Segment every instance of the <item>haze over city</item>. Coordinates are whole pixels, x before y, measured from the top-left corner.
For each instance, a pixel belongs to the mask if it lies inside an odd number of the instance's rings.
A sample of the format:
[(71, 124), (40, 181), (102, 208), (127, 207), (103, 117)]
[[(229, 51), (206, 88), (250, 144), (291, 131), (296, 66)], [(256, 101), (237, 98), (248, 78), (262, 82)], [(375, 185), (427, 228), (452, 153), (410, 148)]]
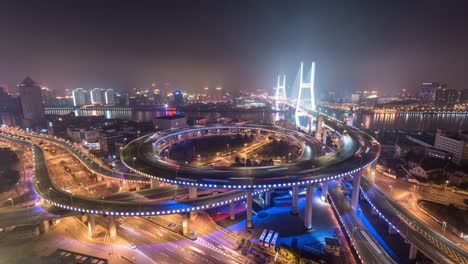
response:
[(124, 89), (149, 87), (153, 81), (164, 83), (169, 82), (176, 88), (194, 90), (207, 86), (222, 85), (228, 91), (270, 89), (275, 85), (275, 73), (295, 74), (297, 62), (314, 60), (318, 64), (316, 83), (317, 91), (353, 92), (357, 90), (378, 90), (384, 95), (396, 93), (402, 88), (415, 89), (423, 82), (447, 83), (451, 88), (462, 89), (468, 87), (467, 69), (468, 19), (465, 13), (467, 4), (463, 1), (402, 1), (381, 2), (369, 1), (296, 1), (292, 3), (284, 1), (168, 1), (164, 2), (146, 1), (135, 3), (128, 1), (3, 1), (0, 5), (0, 82), (14, 88), (27, 75), (61, 94), (65, 89), (101, 87), (120, 90)]
[(259, 263), (396, 264), (468, 264), (468, 27), (468, 5), (460, 1), (226, 1), (42, 1), (0, 2), (0, 263), (27, 264), (55, 263), (136, 264), (254, 264)]

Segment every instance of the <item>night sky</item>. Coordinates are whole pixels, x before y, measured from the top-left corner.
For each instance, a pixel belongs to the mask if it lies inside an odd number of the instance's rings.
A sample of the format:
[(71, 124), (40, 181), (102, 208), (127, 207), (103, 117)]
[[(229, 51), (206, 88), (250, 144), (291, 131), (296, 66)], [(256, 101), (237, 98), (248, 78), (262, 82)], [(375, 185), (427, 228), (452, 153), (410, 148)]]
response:
[(397, 91), (401, 88), (416, 88), (421, 82), (432, 81), (447, 83), (451, 88), (468, 89), (468, 1), (325, 1), (78, 1), (38, 1), (1, 1), (0, 9), (0, 82), (13, 87), (28, 75), (39, 83), (58, 91), (79, 87), (88, 88), (96, 87), (117, 89), (150, 87), (152, 81), (171, 83), (173, 87), (192, 90), (206, 86), (223, 85), (227, 91), (270, 89), (274, 86), (275, 75), (281, 72), (287, 73), (291, 84), (300, 62), (317, 61), (316, 86), (318, 91), (353, 91), (359, 89), (377, 89), (384, 94)]

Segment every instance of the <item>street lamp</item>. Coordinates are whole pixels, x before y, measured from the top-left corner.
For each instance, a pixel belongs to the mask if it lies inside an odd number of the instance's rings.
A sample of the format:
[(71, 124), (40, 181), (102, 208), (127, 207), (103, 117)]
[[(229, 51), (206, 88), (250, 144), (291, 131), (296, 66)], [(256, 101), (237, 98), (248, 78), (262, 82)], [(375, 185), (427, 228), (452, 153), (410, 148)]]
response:
[(14, 201), (11, 197), (7, 200), (10, 200), (11, 203), (13, 208), (16, 207), (14, 205)]
[(291, 158), (291, 153), (288, 153), (288, 164), (290, 162)]
[(133, 157), (132, 162), (132, 167), (134, 167), (134, 163), (136, 159), (136, 157)]
[(444, 237), (445, 235), (445, 231), (447, 226), (447, 222), (444, 221), (442, 224), (443, 232)]
[(446, 180), (445, 184), (445, 188), (444, 191), (446, 191), (449, 181), (450, 180)]

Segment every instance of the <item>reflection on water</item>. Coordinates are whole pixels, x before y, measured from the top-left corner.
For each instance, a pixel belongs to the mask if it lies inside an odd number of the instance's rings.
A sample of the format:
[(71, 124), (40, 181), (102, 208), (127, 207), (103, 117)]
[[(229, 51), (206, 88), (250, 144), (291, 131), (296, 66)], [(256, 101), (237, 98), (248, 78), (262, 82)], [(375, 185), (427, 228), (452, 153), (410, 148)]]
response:
[[(440, 114), (397, 113), (378, 113), (374, 114), (354, 114), (355, 125), (368, 129), (395, 129), (427, 131), (434, 131), (438, 128), (452, 131), (463, 130), (468, 130), (468, 121), (464, 122), (468, 114), (454, 114), (450, 113)], [(181, 114), (181, 112), (173, 109), (148, 111), (138, 110), (133, 110), (129, 108), (117, 108), (110, 110), (74, 110), (76, 116), (91, 116), (102, 115), (109, 119), (129, 119), (137, 121), (150, 121), (155, 117)], [(204, 117), (211, 121), (223, 117), (242, 120), (250, 120), (256, 123), (262, 124), (271, 123), (278, 120), (287, 118), (289, 121), (292, 117), (285, 113), (255, 112), (248, 113), (242, 112), (185, 112), (186, 116), (200, 117)], [(54, 109), (50, 108), (45, 110), (47, 114), (57, 114), (62, 115), (71, 113), (69, 109)]]
[(438, 128), (451, 131), (468, 130), (468, 122), (464, 122), (468, 114), (452, 114), (452, 113), (436, 114), (401, 113), (378, 113), (374, 114), (355, 114), (356, 126), (368, 129), (398, 129), (407, 130), (430, 131), (434, 131)]

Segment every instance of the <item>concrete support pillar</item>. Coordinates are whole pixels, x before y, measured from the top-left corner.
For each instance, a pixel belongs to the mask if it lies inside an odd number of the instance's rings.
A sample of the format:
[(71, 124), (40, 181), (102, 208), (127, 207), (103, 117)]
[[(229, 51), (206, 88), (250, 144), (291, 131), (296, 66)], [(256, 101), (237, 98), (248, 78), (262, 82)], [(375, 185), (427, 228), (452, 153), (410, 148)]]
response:
[(49, 229), (50, 223), (49, 225), (49, 220), (48, 220), (41, 222), (40, 226), (39, 229), (40, 227), (40, 232), (43, 233), (47, 233)]
[(109, 220), (109, 231), (110, 237), (116, 237), (117, 233), (117, 229), (115, 221), (114, 216), (108, 216)]
[(373, 162), (370, 166), (370, 170), (369, 179), (371, 183), (374, 183), (375, 182), (376, 172), (377, 162)]
[(102, 182), (103, 181), (103, 177), (99, 175), (97, 175), (97, 180), (98, 182)]
[(264, 198), (265, 204), (265, 206), (270, 206), (271, 204), (271, 190), (267, 190), (267, 192), (266, 190), (264, 194), (265, 196), (265, 200)]
[(409, 260), (414, 260), (416, 259), (418, 250), (416, 246), (415, 245), (411, 243), (410, 246), (409, 256)]
[(316, 130), (315, 137), (317, 140), (321, 140), (322, 136), (323, 119), (323, 116), (322, 115), (318, 115), (317, 120)]
[(135, 185), (136, 190), (139, 191), (140, 189), (140, 185), (141, 184), (137, 183)]
[(122, 191), (128, 189), (128, 183), (125, 179), (124, 181), (119, 181), (119, 191)]
[(248, 190), (247, 193), (247, 216), (246, 227), (247, 229), (251, 229), (253, 228), (252, 211), (252, 205), (253, 201), (252, 190)]
[(361, 170), (354, 175), (353, 183), (352, 196), (351, 201), (351, 205), (354, 211), (356, 211), (358, 206), (358, 200), (360, 189), (360, 181), (362, 174), (362, 170)]
[(84, 214), (82, 216), (81, 214), (81, 219), (82, 223), (86, 223), (88, 219), (88, 215)]
[(292, 191), (292, 205), (291, 214), (296, 215), (298, 214), (298, 200), (299, 186), (293, 186)]
[(321, 129), (323, 130), (322, 140), (322, 144), (326, 145), (327, 143), (327, 129), (325, 128)]
[(151, 190), (152, 189), (159, 187), (160, 184), (158, 180), (156, 179), (151, 178), (150, 182), (151, 186)]
[(196, 220), (198, 217), (198, 213), (197, 211), (193, 211), (189, 213), (189, 219), (192, 220)]
[(354, 118), (353, 114), (349, 113), (351, 114), (348, 114), (347, 119), (347, 125), (349, 126), (353, 126), (354, 122)]
[(96, 228), (95, 219), (95, 215), (91, 214), (89, 214), (88, 217), (88, 236), (89, 238), (93, 238), (95, 235)]
[(189, 189), (189, 199), (193, 199), (197, 198), (197, 187), (188, 187)]
[(328, 188), (328, 181), (324, 181), (322, 184), (322, 198), (321, 196), (322, 201), (327, 202)]
[(182, 216), (182, 233), (183, 235), (187, 235), (188, 233), (188, 221), (189, 215), (188, 213), (184, 213)]
[(304, 224), (306, 229), (311, 229), (312, 227), (312, 209), (313, 193), (313, 189), (312, 185), (308, 185), (306, 188), (306, 203), (304, 219)]
[(232, 200), (230, 203), (229, 210), (230, 220), (233, 221), (235, 220), (235, 204)]

